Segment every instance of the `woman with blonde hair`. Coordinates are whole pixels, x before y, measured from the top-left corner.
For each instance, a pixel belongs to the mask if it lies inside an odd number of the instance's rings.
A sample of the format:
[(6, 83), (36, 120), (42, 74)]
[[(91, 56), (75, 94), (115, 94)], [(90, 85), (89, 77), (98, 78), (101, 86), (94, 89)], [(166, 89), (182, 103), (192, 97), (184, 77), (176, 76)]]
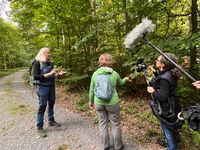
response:
[(44, 130), (43, 131), (44, 119), (44, 114), (47, 106), (48, 104), (48, 116), (49, 126), (51, 126), (60, 127), (61, 125), (54, 120), (54, 110), (53, 110), (55, 102), (56, 97), (55, 96), (55, 77), (59, 75), (62, 76), (63, 76), (65, 72), (63, 71), (62, 71), (59, 73), (58, 74), (54, 68), (53, 64), (51, 61), (51, 54), (49, 48), (41, 48), (36, 57), (36, 61), (34, 62), (33, 69), (33, 77), (36, 82), (37, 91), (39, 102), (39, 107), (36, 118), (36, 123), (38, 131), (39, 136), (42, 137), (46, 137), (46, 134)]
[[(107, 53), (103, 53), (99, 58), (99, 64), (100, 68), (95, 71), (92, 76), (90, 85), (89, 96), (89, 105), (90, 109), (96, 109), (99, 121), (99, 125), (100, 133), (102, 137), (103, 147), (104, 150), (109, 150), (110, 147), (112, 147), (111, 143), (108, 141), (110, 141), (109, 132), (108, 126), (109, 122), (111, 123), (112, 131), (113, 142), (115, 150), (121, 150), (125, 147), (124, 146), (122, 139), (121, 127), (120, 122), (120, 110), (118, 94), (116, 89), (116, 85), (118, 84), (120, 85), (124, 85), (127, 80), (128, 82), (129, 78), (127, 77), (121, 79), (119, 74), (115, 71), (112, 69), (113, 59), (111, 55)], [(106, 88), (111, 89), (111, 97), (107, 98), (100, 97), (101, 91), (105, 91), (107, 94)], [(102, 88), (97, 86), (104, 86), (104, 90)], [(105, 80), (107, 76), (109, 80)], [(105, 83), (105, 82), (109, 82), (110, 83)], [(103, 75), (102, 77), (100, 76)], [(99, 93), (97, 92), (100, 91)]]

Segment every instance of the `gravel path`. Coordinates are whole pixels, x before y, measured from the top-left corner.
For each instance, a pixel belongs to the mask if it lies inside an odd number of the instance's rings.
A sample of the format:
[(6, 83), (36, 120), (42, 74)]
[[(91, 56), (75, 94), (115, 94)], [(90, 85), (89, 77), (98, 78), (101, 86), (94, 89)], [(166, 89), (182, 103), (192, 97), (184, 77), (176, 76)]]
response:
[[(0, 150), (64, 150), (63, 146), (67, 150), (103, 150), (101, 146), (98, 127), (90, 123), (87, 120), (76, 113), (73, 113), (55, 104), (55, 120), (63, 125), (59, 128), (47, 127), (47, 118), (45, 118), (45, 124), (44, 128), (47, 132), (48, 136), (45, 138), (40, 138), (38, 137), (35, 125), (35, 118), (37, 110), (38, 104), (37, 96), (32, 91), (30, 87), (24, 84), (22, 77), (27, 70), (22, 70), (13, 74), (0, 79)], [(125, 146), (125, 150), (139, 150), (136, 145), (130, 142), (129, 138), (124, 137)], [(47, 116), (45, 113), (45, 117)]]

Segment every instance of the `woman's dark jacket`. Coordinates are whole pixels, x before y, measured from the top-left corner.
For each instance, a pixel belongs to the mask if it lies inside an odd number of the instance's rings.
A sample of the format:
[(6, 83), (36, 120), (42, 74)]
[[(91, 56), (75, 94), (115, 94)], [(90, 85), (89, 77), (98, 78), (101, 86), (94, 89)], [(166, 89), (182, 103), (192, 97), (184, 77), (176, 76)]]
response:
[[(171, 123), (175, 122), (177, 119), (177, 115), (181, 110), (180, 106), (179, 101), (176, 95), (177, 83), (177, 81), (173, 76), (170, 70), (166, 71), (164, 71), (159, 73), (154, 79), (152, 79), (150, 84), (154, 89), (155, 90), (152, 94), (153, 100), (152, 99), (152, 104), (154, 107), (152, 108), (154, 113), (156, 116), (157, 115), (159, 114), (159, 117), (160, 117)], [(159, 113), (157, 114), (155, 114), (155, 113)], [(154, 112), (157, 111), (159, 112)]]
[(37, 85), (50, 86), (54, 86), (55, 84), (54, 79), (55, 81), (54, 77), (49, 77), (45, 78), (44, 75), (45, 74), (51, 72), (53, 69), (53, 64), (50, 62), (46, 62), (42, 63), (38, 61), (35, 61), (33, 67), (33, 77), (35, 81), (36, 79), (36, 83)]

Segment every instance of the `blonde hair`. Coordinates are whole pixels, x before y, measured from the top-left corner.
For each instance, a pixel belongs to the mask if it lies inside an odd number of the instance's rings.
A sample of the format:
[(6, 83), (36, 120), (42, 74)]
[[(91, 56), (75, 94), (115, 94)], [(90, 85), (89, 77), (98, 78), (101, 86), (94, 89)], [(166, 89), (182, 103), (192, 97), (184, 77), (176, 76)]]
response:
[(99, 58), (99, 62), (98, 60), (99, 66), (104, 67), (111, 67), (113, 63), (113, 59), (111, 55), (107, 53), (102, 54)]
[(45, 52), (50, 49), (45, 47), (43, 49), (42, 47), (36, 56), (36, 60), (42, 62), (47, 62), (47, 57), (46, 59)]

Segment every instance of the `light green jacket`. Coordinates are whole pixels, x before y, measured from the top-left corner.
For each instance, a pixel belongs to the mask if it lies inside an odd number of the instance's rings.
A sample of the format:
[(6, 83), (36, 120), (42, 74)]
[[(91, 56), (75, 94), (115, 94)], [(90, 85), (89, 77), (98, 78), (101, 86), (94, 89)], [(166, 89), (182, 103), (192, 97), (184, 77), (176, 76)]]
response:
[[(95, 104), (104, 105), (114, 105), (118, 103), (119, 103), (118, 92), (117, 94), (116, 86), (117, 84), (121, 86), (125, 84), (126, 81), (125, 80), (120, 78), (119, 74), (111, 68), (107, 67), (102, 67), (98, 69), (97, 69), (93, 74), (91, 79), (89, 93), (89, 100), (90, 104), (94, 104), (95, 102)], [(96, 78), (97, 74), (110, 74), (110, 80), (113, 87), (113, 95), (110, 101), (109, 102), (105, 102), (105, 101), (100, 99), (94, 95), (94, 91)]]

